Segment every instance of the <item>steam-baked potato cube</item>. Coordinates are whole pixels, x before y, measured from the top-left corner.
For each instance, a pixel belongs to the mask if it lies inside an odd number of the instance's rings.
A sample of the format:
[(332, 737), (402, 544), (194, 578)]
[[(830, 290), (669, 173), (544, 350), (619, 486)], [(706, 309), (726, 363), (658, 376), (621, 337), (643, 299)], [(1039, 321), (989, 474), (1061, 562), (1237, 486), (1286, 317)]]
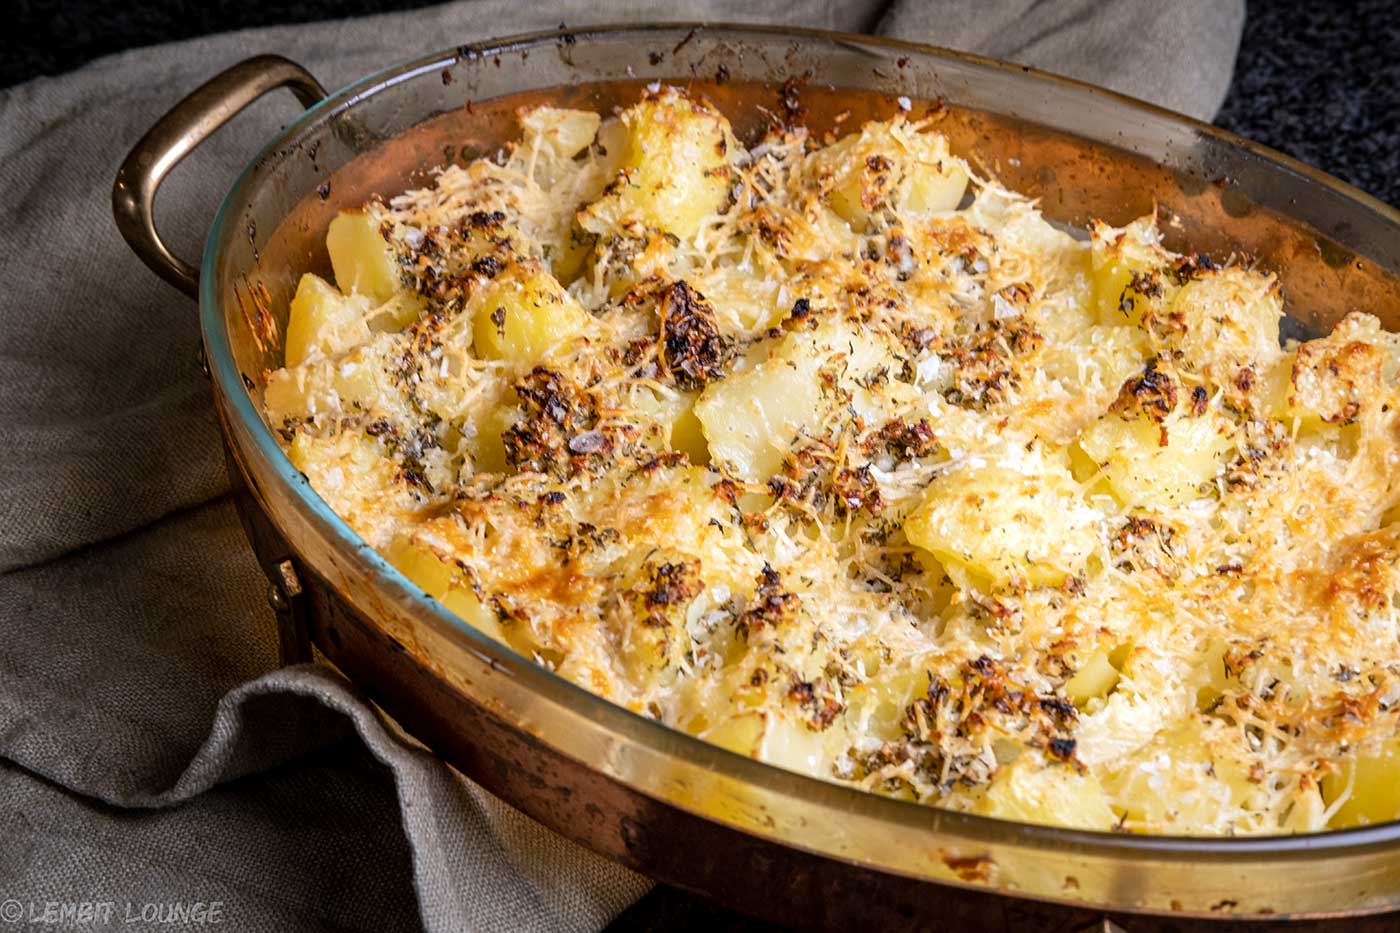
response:
[(831, 749), (826, 748), (828, 739), (834, 740), (842, 734), (841, 730), (834, 728), (819, 732), (802, 723), (770, 710), (766, 717), (766, 729), (756, 757), (767, 763), (806, 775), (824, 773), (823, 763), (830, 758)]
[[(915, 663), (885, 665), (873, 673), (867, 681), (851, 689), (847, 696), (848, 714), (858, 734), (868, 734), (887, 741), (898, 740), (903, 735), (903, 723), (907, 709), (912, 702), (925, 694), (930, 684), (930, 674), (924, 666)], [(878, 652), (872, 652), (871, 664), (878, 663)]]
[(1353, 313), (1344, 318), (1328, 336), (1303, 343), (1297, 347), (1289, 373), (1289, 382), (1286, 388), (1287, 415), (1307, 423), (1345, 424), (1353, 421), (1366, 405), (1379, 401), (1383, 393), (1383, 372), (1387, 361), (1389, 336), (1380, 329), (1379, 322), (1372, 316)]
[(829, 738), (835, 747), (839, 731), (818, 732), (773, 710), (752, 709), (739, 711), (699, 734), (706, 740), (734, 752), (803, 774), (822, 773), (824, 763), (834, 751), (826, 746)]
[(751, 757), (757, 757), (763, 738), (766, 726), (764, 712), (754, 710), (739, 713), (703, 731), (701, 735), (705, 740), (739, 754)]
[[(927, 160), (927, 154), (921, 154), (919, 161), (910, 166), (903, 208), (916, 213), (936, 213), (955, 209), (961, 201), (966, 190), (969, 178), (968, 173), (959, 162), (950, 161), (941, 156), (930, 164)], [(920, 134), (941, 141), (943, 137), (930, 134)], [(942, 148), (946, 151), (946, 140)]]
[[(747, 208), (739, 219), (739, 228), (753, 243), (757, 253), (784, 263), (790, 274), (801, 274), (804, 263), (820, 263), (827, 260), (842, 260), (852, 258), (860, 247), (860, 236), (823, 201), (810, 200), (796, 208), (768, 202), (760, 202)], [(915, 253), (911, 248), (906, 254), (913, 263)]]
[(1325, 776), (1322, 783), (1323, 799), (1331, 805), (1349, 788), (1350, 794), (1331, 817), (1329, 825), (1336, 829), (1381, 823), (1400, 819), (1400, 740), (1391, 740), (1372, 750), (1355, 756), (1343, 764), (1341, 772)]
[(1326, 817), (1326, 805), (1320, 789), (1312, 779), (1305, 779), (1299, 781), (1292, 795), (1292, 806), (1288, 810), (1280, 827), (1285, 833), (1296, 834), (1322, 832), (1328, 828)]
[(1021, 582), (1054, 586), (1081, 568), (1099, 545), (1101, 514), (1084, 503), (1077, 484), (1066, 467), (1051, 458), (1036, 458), (1041, 461), (1027, 470), (992, 464), (965, 466), (935, 479), (929, 486), (924, 500), (906, 520), (903, 529), (910, 542), (929, 551), (951, 569), (957, 567), (996, 587)]
[(462, 572), (437, 556), (429, 546), (420, 541), (404, 538), (396, 541), (385, 554), (389, 562), (446, 608), (486, 634), (502, 642), (507, 641), (495, 612), (482, 604)]
[(657, 420), (664, 428), (666, 433), (665, 440), (669, 449), (686, 453), (694, 464), (708, 463), (709, 455), (702, 426), (694, 411), (695, 402), (699, 393), (676, 393), (662, 396), (644, 388), (633, 397), (638, 410)]
[(1091, 260), (1093, 297), (1099, 320), (1106, 325), (1141, 325), (1146, 311), (1164, 309), (1176, 288), (1166, 273), (1171, 258), (1160, 245), (1160, 234), (1152, 216), (1137, 219), (1123, 228), (1113, 228), (1098, 222), (1091, 224)]
[[(264, 408), (273, 427), (329, 414), (373, 411), (388, 415), (396, 419), (406, 414), (406, 399), (384, 368), (383, 347), (373, 343), (355, 349), (337, 359), (319, 359), (295, 368), (282, 369), (272, 373), (264, 390)], [(403, 409), (395, 409), (395, 402), (405, 403)]]
[[(1079, 339), (1100, 323), (1094, 298), (1091, 250), (1071, 240), (1072, 245), (1059, 251), (1058, 260), (1042, 297), (1033, 314), (1038, 328), (1045, 337), (1047, 348), (1054, 348)], [(1118, 328), (1105, 326), (1104, 331)]]
[(703, 294), (715, 310), (717, 323), (726, 334), (755, 334), (776, 326), (790, 308), (778, 306), (779, 277), (765, 275), (757, 269), (746, 269), (733, 266), (722, 266), (695, 277), (694, 283), (698, 291)]
[(521, 410), (513, 405), (501, 404), (491, 409), (473, 424), (475, 430), (468, 445), (474, 471), (480, 473), (505, 473), (509, 468), (502, 435), (521, 417)]
[(868, 124), (858, 132), (812, 154), (815, 172), (830, 179), (827, 200), (834, 212), (858, 231), (868, 227), (871, 213), (883, 207), (920, 214), (935, 213), (955, 209), (961, 201), (970, 177), (961, 162), (951, 156), (946, 139), (938, 133), (917, 131), (903, 118)]
[(1106, 697), (1118, 683), (1121, 675), (1108, 650), (1100, 649), (1091, 654), (1064, 685), (1064, 694), (1077, 707), (1083, 709), (1093, 700)]
[(399, 264), (393, 249), (381, 232), (378, 221), (365, 211), (343, 211), (329, 224), (326, 243), (337, 285), (343, 293), (367, 296), (375, 304), (380, 304), (390, 299), (400, 288)]
[(538, 150), (555, 159), (570, 160), (592, 143), (602, 122), (600, 115), (591, 111), (540, 106), (521, 111), (519, 117), (523, 132), (521, 149), (528, 154)]
[(1249, 367), (1257, 372), (1280, 356), (1279, 329), (1283, 313), (1281, 299), (1274, 276), (1235, 267), (1222, 269), (1197, 270), (1196, 277), (1183, 285), (1172, 301), (1166, 316), (1155, 327), (1179, 353), (1181, 362), (1223, 384), (1233, 383), (1242, 369)]
[(700, 396), (693, 410), (700, 421), (711, 457), (727, 466), (736, 477), (749, 481), (762, 481), (777, 472), (799, 431), (808, 424), (821, 405), (820, 360), (810, 353), (780, 354), (774, 355), (748, 370), (708, 386)]
[(1182, 505), (1198, 496), (1198, 488), (1218, 475), (1234, 443), (1222, 429), (1222, 422), (1208, 413), (1199, 417), (1172, 415), (1160, 424), (1143, 417), (1125, 418), (1110, 412), (1083, 431), (1076, 445), (1088, 458), (1102, 467), (1102, 475), (1115, 498), (1125, 506), (1164, 509)]
[(1071, 765), (1046, 761), (1036, 752), (1026, 750), (1014, 761), (1000, 768), (974, 808), (977, 813), (1010, 821), (1103, 830), (1111, 829), (1118, 821), (1098, 780), (1087, 771), (1081, 773)]
[(1093, 286), (1093, 301), (1101, 323), (1109, 325), (1140, 325), (1145, 310), (1164, 307), (1169, 290), (1176, 289), (1164, 273), (1170, 264), (1170, 255), (1161, 246), (1162, 235), (1156, 226), (1156, 217), (1141, 217), (1124, 227), (1111, 227), (1097, 221), (1089, 227), (1090, 252)]
[(679, 90), (668, 87), (648, 96), (620, 116), (627, 132), (619, 172), (600, 199), (580, 213), (580, 222), (587, 231), (600, 234), (620, 233), (635, 224), (669, 233), (686, 241), (695, 235), (706, 218), (721, 210), (729, 196), (731, 151), (735, 146), (728, 120), (706, 103), (688, 97)]
[(1104, 778), (1104, 786), (1135, 826), (1158, 832), (1170, 832), (1177, 827), (1203, 827), (1228, 822), (1260, 787), (1250, 780), (1250, 767), (1237, 752), (1238, 742), (1224, 726), (1193, 713), (1171, 729), (1163, 731), (1138, 750), (1116, 762)]
[(769, 356), (749, 369), (708, 386), (695, 404), (695, 413), (701, 423), (711, 456), (728, 467), (735, 477), (749, 481), (763, 481), (777, 472), (800, 431), (817, 428), (832, 404), (850, 405), (860, 416), (873, 423), (880, 405), (910, 387), (888, 376), (899, 369), (889, 355), (889, 349), (871, 335), (843, 322), (835, 322), (814, 330), (798, 330), (768, 345)]
[(597, 238), (577, 225), (576, 221), (571, 221), (568, 229), (557, 244), (547, 244), (544, 249), (551, 271), (559, 282), (566, 285), (574, 281), (583, 273), (586, 263), (593, 254), (593, 249)]
[(271, 374), (264, 389), (264, 408), (268, 422), (274, 429), (314, 415), (312, 408), (316, 403), (309, 399), (303, 371), (283, 368)]
[(525, 365), (536, 363), (551, 350), (581, 333), (592, 322), (589, 315), (549, 272), (530, 264), (511, 266), (482, 287), (471, 300), (469, 310), (473, 315), (473, 345), (478, 358), (497, 359)]
[(318, 276), (308, 273), (303, 275), (290, 305), (284, 349), (285, 358), (284, 365), (291, 367), (299, 365), (317, 352), (327, 356), (334, 356), (363, 342), (371, 335), (364, 319), (371, 306), (371, 299), (358, 295), (347, 296)]
[[(571, 207), (596, 198), (610, 173), (592, 159), (580, 160), (575, 158), (595, 141), (601, 121), (599, 114), (590, 111), (565, 109), (544, 106), (518, 111), (523, 135), (508, 164), (509, 169), (530, 176), (543, 190), (551, 201)], [(542, 245), (557, 247), (551, 261), (558, 259), (560, 246), (566, 251), (570, 245), (567, 228), (571, 219), (566, 213), (554, 215), (564, 223), (555, 222), (556, 236), (543, 239)]]
[(376, 439), (361, 432), (347, 430), (331, 436), (317, 436), (298, 431), (288, 449), (288, 456), (295, 467), (306, 476), (315, 491), (358, 535), (375, 548), (387, 547), (397, 529), (425, 504), (418, 491), (400, 480), (395, 462), (386, 456), (383, 447)]
[(1041, 364), (1048, 375), (1075, 391), (1100, 400), (1100, 411), (1116, 395), (1125, 380), (1143, 368), (1147, 346), (1145, 335), (1137, 328), (1125, 326), (1092, 326), (1087, 330), (1063, 343), (1047, 344), (1041, 356)]

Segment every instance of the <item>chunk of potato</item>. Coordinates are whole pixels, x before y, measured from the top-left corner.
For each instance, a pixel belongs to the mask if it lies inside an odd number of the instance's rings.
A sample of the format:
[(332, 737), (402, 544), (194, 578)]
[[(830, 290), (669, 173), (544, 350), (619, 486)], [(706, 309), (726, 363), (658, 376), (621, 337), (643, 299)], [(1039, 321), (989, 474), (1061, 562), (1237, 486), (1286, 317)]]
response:
[(1310, 341), (1284, 354), (1262, 370), (1246, 398), (1254, 414), (1279, 419), (1296, 431), (1296, 442), (1302, 447), (1318, 447), (1330, 450), (1335, 456), (1349, 458), (1356, 453), (1361, 431), (1358, 419), (1367, 408), (1387, 404), (1389, 397), (1385, 373), (1389, 348), (1387, 333), (1377, 342), (1336, 340), (1342, 325), (1330, 337)]
[(1088, 772), (1079, 773), (1070, 765), (1047, 762), (1034, 752), (1026, 750), (1015, 761), (1000, 768), (974, 808), (975, 812), (1002, 819), (1019, 822), (1103, 830), (1111, 829), (1118, 821), (1098, 780)]
[(665, 441), (669, 449), (685, 453), (694, 464), (704, 464), (709, 462), (709, 453), (701, 423), (695, 413), (694, 406), (699, 393), (678, 393), (670, 395), (658, 395), (649, 390), (640, 390), (634, 398), (639, 410), (655, 419), (663, 425), (666, 433)]
[(1116, 395), (1125, 380), (1143, 368), (1147, 346), (1145, 336), (1140, 329), (1126, 326), (1091, 326), (1085, 331), (1063, 343), (1047, 345), (1040, 359), (1046, 373), (1068, 387), (1102, 400), (1098, 406), (1100, 410)]
[(412, 517), (425, 504), (417, 491), (400, 481), (396, 464), (384, 455), (382, 445), (374, 438), (360, 432), (350, 430), (324, 437), (298, 432), (288, 448), (288, 456), (295, 467), (306, 476), (314, 491), (367, 542), (378, 550), (389, 545), (397, 528)]
[(1297, 415), (1291, 409), (1289, 398), (1292, 385), (1291, 380), (1296, 354), (1288, 351), (1256, 374), (1256, 378), (1248, 393), (1241, 395), (1256, 415), (1287, 420)]
[(1279, 329), (1283, 313), (1281, 299), (1274, 276), (1235, 267), (1222, 269), (1202, 270), (1175, 295), (1165, 318), (1153, 326), (1179, 354), (1180, 362), (1203, 373), (1223, 384), (1234, 382), (1241, 368), (1249, 367), (1258, 372), (1280, 356)]
[(946, 139), (938, 133), (915, 131), (902, 117), (890, 121), (868, 123), (862, 130), (812, 154), (815, 170), (830, 179), (827, 200), (834, 212), (858, 231), (868, 228), (872, 213), (884, 207), (916, 214), (939, 213), (957, 208), (966, 190), (969, 176), (961, 161), (952, 157)]
[(411, 408), (403, 388), (388, 373), (384, 359), (396, 342), (393, 338), (382, 338), (352, 350), (337, 358), (318, 358), (293, 368), (285, 368), (272, 373), (264, 390), (264, 408), (273, 427), (306, 419), (315, 419), (326, 415), (375, 412), (396, 421), (410, 416)]
[(1364, 407), (1380, 400), (1383, 393), (1383, 372), (1389, 354), (1388, 335), (1381, 331), (1377, 320), (1369, 315), (1352, 314), (1344, 318), (1328, 336), (1300, 344), (1294, 354), (1286, 391), (1289, 416), (1311, 424), (1346, 424), (1354, 420)]
[(809, 354), (798, 354), (794, 358), (778, 354), (750, 369), (707, 387), (694, 407), (712, 456), (726, 465), (735, 476), (748, 481), (761, 481), (777, 472), (797, 435), (821, 406), (822, 394), (819, 379), (820, 360)]
[(594, 141), (602, 121), (600, 115), (591, 111), (541, 106), (520, 111), (519, 118), (523, 132), (520, 150), (529, 156), (541, 151), (554, 160), (571, 160)]
[(1333, 829), (1377, 824), (1400, 819), (1400, 740), (1391, 740), (1366, 753), (1356, 755), (1344, 763), (1341, 772), (1323, 777), (1322, 788), (1324, 799), (1330, 806), (1350, 787), (1350, 794), (1331, 817), (1329, 824)]
[(1026, 470), (991, 464), (965, 467), (936, 478), (928, 488), (925, 499), (907, 519), (903, 527), (910, 542), (933, 553), (945, 566), (961, 568), (983, 582), (999, 587), (1019, 582), (1054, 586), (1082, 568), (1099, 546), (1101, 514), (1084, 503), (1077, 484), (1065, 466), (1046, 457)]
[[(1359, 438), (1359, 426), (1353, 419), (1369, 404), (1374, 404), (1386, 398), (1383, 384), (1374, 383), (1375, 392), (1353, 392), (1345, 386), (1345, 377), (1341, 366), (1334, 375), (1325, 359), (1314, 357), (1299, 364), (1297, 351), (1290, 351), (1262, 370), (1248, 394), (1244, 396), (1250, 410), (1257, 416), (1275, 418), (1296, 429), (1296, 439), (1300, 446), (1319, 446), (1330, 450), (1337, 456), (1348, 458), (1354, 454)], [(1299, 369), (1310, 370), (1302, 375), (1302, 392), (1295, 387), (1295, 374)], [(1371, 380), (1364, 378), (1359, 381), (1364, 385)]]
[(821, 775), (827, 772), (826, 764), (843, 742), (844, 732), (834, 727), (821, 733), (771, 710), (745, 708), (742, 704), (718, 723), (697, 732), (705, 740), (739, 754), (758, 759), (770, 764), (807, 775)]
[(826, 743), (842, 734), (842, 730), (834, 728), (819, 732), (779, 714), (770, 713), (767, 718), (765, 734), (756, 756), (767, 763), (806, 775), (820, 775), (826, 772), (824, 765), (831, 755)]
[(1077, 708), (1084, 709), (1091, 701), (1106, 697), (1118, 683), (1121, 675), (1118, 667), (1112, 661), (1109, 650), (1099, 649), (1089, 656), (1070, 679), (1064, 685), (1064, 694)]
[(1190, 715), (1180, 724), (1163, 733), (1117, 764), (1104, 778), (1104, 786), (1134, 825), (1160, 832), (1169, 832), (1178, 827), (1211, 826), (1245, 808), (1258, 786), (1249, 780), (1250, 766), (1231, 750), (1239, 742), (1230, 735), (1216, 737), (1222, 726), (1199, 715)]
[[(876, 421), (881, 406), (912, 388), (893, 379), (872, 380), (870, 375), (883, 371), (887, 377), (895, 367), (887, 347), (871, 335), (843, 322), (833, 322), (815, 330), (799, 330), (767, 345), (770, 354), (755, 366), (707, 387), (695, 404), (695, 413), (701, 423), (711, 456), (729, 469), (736, 478), (761, 482), (777, 472), (800, 431), (817, 429), (832, 404), (849, 405), (870, 423)], [(824, 388), (823, 371), (829, 367), (834, 385)]]
[[(750, 236), (758, 252), (782, 261), (791, 274), (801, 274), (805, 263), (820, 263), (830, 259), (847, 260), (854, 257), (860, 246), (860, 236), (824, 202), (809, 201), (799, 210), (761, 203), (748, 210), (740, 220), (741, 229)], [(818, 282), (808, 281), (808, 287)]]
[(559, 282), (566, 285), (577, 279), (584, 271), (587, 262), (592, 256), (597, 237), (578, 227), (577, 222), (571, 222), (567, 231), (558, 244), (546, 244), (545, 252), (551, 271)]
[(1199, 417), (1170, 416), (1160, 424), (1146, 418), (1125, 419), (1111, 412), (1085, 429), (1076, 445), (1090, 459), (1103, 468), (1102, 474), (1112, 494), (1125, 506), (1164, 509), (1183, 505), (1199, 495), (1199, 487), (1219, 474), (1233, 443), (1216, 419), (1209, 414)]
[(490, 409), (485, 416), (474, 422), (475, 432), (472, 436), (469, 445), (474, 471), (480, 473), (506, 473), (509, 467), (506, 457), (503, 435), (521, 416), (520, 409), (513, 405), (500, 404)]
[(626, 133), (618, 175), (602, 197), (580, 212), (580, 224), (588, 231), (599, 234), (623, 233), (636, 224), (668, 233), (687, 241), (695, 235), (706, 218), (718, 212), (730, 196), (729, 154), (735, 146), (728, 121), (706, 103), (688, 97), (678, 89), (666, 87), (621, 114)]
[(1042, 298), (1034, 312), (1037, 328), (1045, 336), (1047, 348), (1055, 348), (1080, 338), (1100, 323), (1094, 298), (1091, 250), (1072, 240), (1071, 245), (1059, 252), (1057, 266)]
[(1321, 832), (1328, 828), (1326, 820), (1326, 805), (1319, 787), (1312, 780), (1301, 780), (1292, 795), (1293, 801), (1282, 822), (1281, 829), (1286, 833), (1299, 834)]
[(739, 754), (751, 757), (757, 757), (766, 730), (765, 715), (760, 711), (749, 711), (735, 715), (702, 732), (700, 736), (712, 743)]
[(1095, 222), (1091, 227), (1091, 260), (1093, 297), (1099, 320), (1106, 325), (1142, 325), (1145, 311), (1165, 308), (1176, 287), (1165, 274), (1170, 262), (1170, 255), (1160, 247), (1160, 235), (1153, 216), (1138, 219), (1122, 229)]
[(899, 740), (903, 735), (903, 723), (906, 711), (912, 702), (926, 693), (930, 684), (930, 673), (922, 664), (911, 663), (886, 666), (874, 672), (867, 681), (851, 689), (847, 697), (848, 713), (858, 735), (870, 735), (885, 741)]
[(386, 553), (387, 560), (408, 578), (449, 610), (486, 634), (502, 642), (507, 642), (495, 612), (482, 604), (472, 589), (469, 582), (459, 570), (441, 559), (424, 543), (409, 539), (399, 539)]
[[(969, 180), (968, 174), (961, 164), (941, 158), (932, 164), (921, 160), (910, 166), (907, 188), (903, 205), (906, 210), (918, 213), (936, 213), (955, 209), (962, 200)], [(926, 137), (933, 134), (920, 134)]]
[(318, 276), (308, 273), (303, 275), (290, 305), (284, 349), (284, 365), (291, 367), (299, 365), (315, 354), (335, 356), (367, 340), (371, 335), (365, 319), (372, 303), (369, 298), (358, 295), (347, 296)]
[(426, 311), (426, 306), (422, 298), (415, 293), (404, 290), (396, 293), (383, 304), (371, 310), (365, 320), (371, 333), (391, 333), (401, 331), (416, 321)]
[(378, 222), (369, 214), (362, 211), (343, 211), (329, 224), (326, 243), (337, 285), (343, 293), (367, 296), (375, 304), (386, 302), (400, 289), (399, 265), (394, 250), (382, 234)]
[(696, 276), (694, 283), (698, 291), (703, 294), (715, 310), (718, 324), (726, 334), (757, 334), (777, 325), (790, 309), (778, 305), (779, 279), (775, 276), (766, 276), (756, 269), (743, 269), (732, 266), (723, 266)]
[(583, 332), (591, 322), (591, 317), (549, 272), (531, 265), (517, 265), (505, 270), (480, 289), (471, 301), (469, 311), (473, 316), (473, 345), (476, 353), (480, 358), (504, 360), (524, 365), (537, 363), (553, 349)]

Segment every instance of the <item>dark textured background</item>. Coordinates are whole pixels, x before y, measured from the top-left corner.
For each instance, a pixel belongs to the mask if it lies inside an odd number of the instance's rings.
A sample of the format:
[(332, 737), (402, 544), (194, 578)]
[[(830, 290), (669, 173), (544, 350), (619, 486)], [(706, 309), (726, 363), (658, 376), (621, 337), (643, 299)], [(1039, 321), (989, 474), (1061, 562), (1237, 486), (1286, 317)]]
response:
[[(1400, 0), (1252, 0), (1234, 83), (1217, 123), (1335, 174), (1393, 205), (1400, 205)], [(219, 31), (276, 23), (300, 22), (428, 5), (424, 0), (286, 0), (272, 5), (239, 0), (150, 0), (125, 5), (98, 0), (10, 0), (4, 6), (5, 31), (0, 40), (0, 88), (37, 75), (62, 73), (98, 56), (128, 48)]]
[[(1351, 3), (1310, 0), (1251, 0), (1233, 86), (1216, 123), (1326, 170), (1393, 205), (1400, 205), (1400, 0), (1355, 0)], [(94, 0), (11, 0), (4, 15), (8, 26), (0, 40), (0, 88), (37, 76), (59, 74), (104, 54), (164, 41), (251, 26), (308, 21), (428, 5), (420, 0), (285, 0), (275, 5), (236, 0), (150, 0), (126, 5)], [(659, 888), (620, 917), (613, 930), (755, 931), (767, 928), (679, 890)]]

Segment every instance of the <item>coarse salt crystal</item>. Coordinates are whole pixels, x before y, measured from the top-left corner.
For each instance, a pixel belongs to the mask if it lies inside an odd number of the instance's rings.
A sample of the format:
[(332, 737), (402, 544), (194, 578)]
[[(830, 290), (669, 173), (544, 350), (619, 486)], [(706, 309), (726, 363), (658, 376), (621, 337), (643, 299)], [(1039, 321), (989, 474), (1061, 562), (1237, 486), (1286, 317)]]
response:
[(1020, 312), (1018, 308), (999, 294), (993, 294), (993, 308), (995, 320), (1005, 320), (1015, 318), (1020, 316)]
[(921, 383), (931, 383), (936, 381), (942, 372), (945, 362), (936, 354), (932, 354), (926, 359), (922, 360), (917, 364), (916, 371), (917, 380)]

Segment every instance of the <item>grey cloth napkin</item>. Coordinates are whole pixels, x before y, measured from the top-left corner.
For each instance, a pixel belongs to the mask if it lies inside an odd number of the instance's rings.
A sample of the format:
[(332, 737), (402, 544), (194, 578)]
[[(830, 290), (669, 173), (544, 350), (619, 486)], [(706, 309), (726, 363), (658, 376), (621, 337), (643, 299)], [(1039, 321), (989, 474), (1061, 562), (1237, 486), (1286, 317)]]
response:
[[(705, 0), (679, 11), (670, 3), (572, 0), (548, 5), (499, 0), (466, 0), (424, 10), (335, 23), (246, 31), (116, 55), (61, 78), (35, 80), (0, 95), (0, 505), (0, 929), (18, 904), (32, 917), (58, 904), (110, 905), (83, 929), (140, 929), (124, 921), (154, 905), (219, 903), (219, 919), (239, 930), (590, 930), (602, 927), (651, 883), (550, 833), (475, 787), (404, 736), (334, 671), (312, 666), (278, 670), (264, 586), (228, 500), (217, 431), (196, 361), (197, 329), (193, 306), (143, 269), (120, 241), (108, 212), (108, 191), (119, 159), (158, 116), (212, 73), (254, 53), (279, 52), (300, 61), (332, 88), (387, 64), (446, 45), (556, 25), (687, 18), (788, 23), (889, 35), (986, 53), (1086, 79), (1208, 119), (1227, 90), (1243, 19), (1243, 2), (960, 0), (792, 0), (768, 9), (749, 0)], [(217, 201), (245, 161), (294, 111), (289, 100), (268, 100), (234, 121), (173, 174), (161, 196), (161, 224), (179, 253), (193, 258)]]

